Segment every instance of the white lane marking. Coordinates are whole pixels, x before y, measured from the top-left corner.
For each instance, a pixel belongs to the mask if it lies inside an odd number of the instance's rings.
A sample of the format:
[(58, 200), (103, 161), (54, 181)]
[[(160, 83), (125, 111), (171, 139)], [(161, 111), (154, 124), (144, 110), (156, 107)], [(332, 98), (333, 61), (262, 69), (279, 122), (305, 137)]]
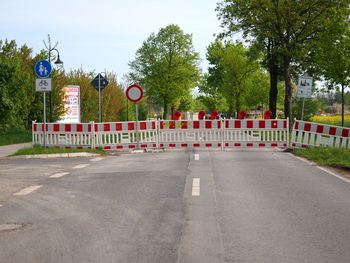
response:
[(79, 169), (84, 168), (89, 166), (91, 164), (80, 164), (75, 166), (74, 165), (73, 169)]
[(50, 176), (50, 178), (60, 178), (70, 173), (68, 172), (65, 172), (61, 173), (57, 173)]
[(199, 160), (199, 154), (194, 154), (194, 160)]
[(35, 185), (33, 186), (32, 186), (22, 189), (18, 192), (13, 194), (15, 196), (22, 196), (27, 195), (37, 190), (43, 186), (41, 185)]
[(199, 196), (200, 194), (200, 178), (193, 178), (192, 189), (192, 196)]
[(329, 170), (323, 167), (316, 165), (315, 164), (315, 163), (306, 159), (300, 157), (290, 153), (288, 154), (292, 156), (295, 158), (296, 158), (301, 161), (310, 164), (308, 165), (312, 165), (325, 172), (338, 178), (339, 179), (340, 179), (348, 183), (350, 183), (350, 180)]
[(104, 159), (103, 157), (97, 157), (93, 159), (89, 159), (91, 160), (89, 161), (96, 162), (100, 161)]

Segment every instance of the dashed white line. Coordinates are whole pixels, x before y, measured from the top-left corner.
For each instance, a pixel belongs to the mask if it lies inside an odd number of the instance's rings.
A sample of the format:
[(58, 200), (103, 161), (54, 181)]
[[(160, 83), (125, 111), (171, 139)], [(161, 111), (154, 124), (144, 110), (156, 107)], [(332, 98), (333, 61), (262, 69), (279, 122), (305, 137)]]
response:
[(41, 185), (33, 185), (35, 186), (31, 186), (23, 189), (18, 192), (13, 194), (15, 196), (22, 196), (27, 195), (41, 188), (43, 186)]
[(199, 160), (199, 154), (194, 154), (194, 160)]
[(105, 159), (101, 157), (97, 157), (93, 159), (90, 159), (90, 161), (95, 162), (97, 162), (102, 160)]
[(79, 169), (88, 167), (90, 164), (81, 164), (74, 166), (73, 169)]
[(61, 173), (57, 173), (50, 176), (50, 178), (60, 178), (64, 176), (69, 174), (69, 172), (65, 172)]
[(192, 189), (192, 196), (200, 196), (200, 178), (193, 178)]

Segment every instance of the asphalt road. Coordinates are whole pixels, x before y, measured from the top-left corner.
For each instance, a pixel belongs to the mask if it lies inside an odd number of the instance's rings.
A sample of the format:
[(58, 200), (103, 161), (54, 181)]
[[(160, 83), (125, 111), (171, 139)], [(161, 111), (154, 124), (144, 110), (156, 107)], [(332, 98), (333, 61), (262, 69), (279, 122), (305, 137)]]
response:
[(152, 262), (218, 263), (223, 262), (280, 263), (289, 262), (350, 263), (350, 184), (292, 156), (287, 153), (274, 151), (204, 152), (177, 152), (130, 154), (100, 158), (83, 158), (36, 160), (0, 160), (0, 263), (23, 262), (29, 263), (54, 262)]

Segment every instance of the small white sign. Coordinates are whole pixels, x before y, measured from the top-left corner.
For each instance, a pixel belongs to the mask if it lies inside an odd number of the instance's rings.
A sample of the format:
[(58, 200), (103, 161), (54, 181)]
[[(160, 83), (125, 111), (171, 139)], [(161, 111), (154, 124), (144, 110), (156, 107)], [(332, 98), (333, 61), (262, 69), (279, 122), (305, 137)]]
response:
[(38, 92), (42, 92), (51, 91), (52, 89), (51, 82), (51, 78), (40, 78), (35, 80), (35, 91)]
[(312, 83), (313, 79), (310, 77), (299, 77), (298, 84), (298, 89), (297, 96), (300, 98), (311, 98), (312, 96)]

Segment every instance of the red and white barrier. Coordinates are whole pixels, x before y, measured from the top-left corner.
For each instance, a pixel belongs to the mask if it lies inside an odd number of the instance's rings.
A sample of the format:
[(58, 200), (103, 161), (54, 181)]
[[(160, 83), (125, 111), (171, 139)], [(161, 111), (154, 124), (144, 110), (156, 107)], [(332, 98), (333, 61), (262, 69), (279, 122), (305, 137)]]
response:
[(350, 148), (350, 129), (336, 126), (331, 126), (323, 124), (301, 121), (297, 121), (294, 123), (291, 142), (291, 146), (294, 147), (322, 146), (327, 146), (341, 148)]
[(167, 148), (171, 149), (176, 148), (180, 149), (189, 148), (223, 148), (227, 147), (231, 148), (244, 147), (286, 147), (288, 143), (288, 124), (287, 120), (200, 120), (196, 121), (190, 120), (179, 120), (175, 121), (150, 121), (130, 122), (100, 123), (63, 124), (51, 123), (46, 124), (46, 128), (42, 123), (33, 123), (33, 144), (43, 144), (44, 130), (46, 135), (46, 144), (49, 146), (79, 148), (92, 148), (101, 147), (108, 150), (125, 150), (137, 148)]

